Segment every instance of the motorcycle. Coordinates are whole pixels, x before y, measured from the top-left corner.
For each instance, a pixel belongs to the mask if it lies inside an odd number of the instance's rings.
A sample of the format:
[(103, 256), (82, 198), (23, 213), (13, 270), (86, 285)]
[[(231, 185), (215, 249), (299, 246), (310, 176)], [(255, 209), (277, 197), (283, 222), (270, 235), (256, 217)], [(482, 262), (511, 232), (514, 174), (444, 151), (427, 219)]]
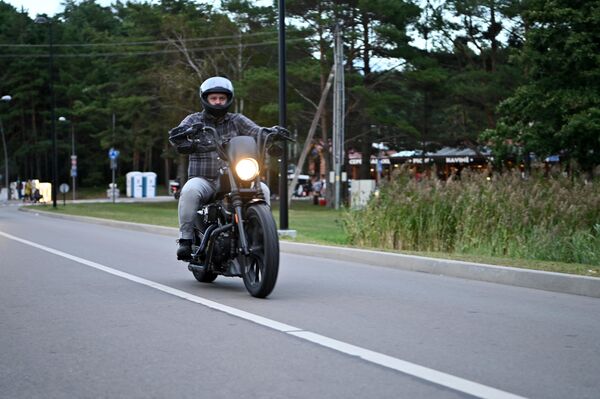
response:
[(217, 191), (211, 200), (198, 211), (192, 246), (192, 254), (188, 269), (200, 283), (211, 283), (220, 275), (228, 277), (241, 277), (248, 292), (253, 296), (259, 298), (266, 298), (275, 287), (279, 268), (279, 244), (276, 224), (266, 200), (260, 184), (260, 173), (267, 152), (277, 139), (292, 141), (287, 130), (280, 127), (262, 128), (256, 139), (250, 136), (237, 136), (225, 139), (220, 137), (214, 128), (198, 124), (186, 129), (171, 138), (182, 135), (190, 142), (199, 144), (203, 151), (217, 151), (220, 162), (220, 175)]
[(173, 195), (175, 199), (179, 200), (180, 194), (180, 183), (179, 179), (174, 179), (176, 180), (170, 180), (169, 183), (169, 193)]

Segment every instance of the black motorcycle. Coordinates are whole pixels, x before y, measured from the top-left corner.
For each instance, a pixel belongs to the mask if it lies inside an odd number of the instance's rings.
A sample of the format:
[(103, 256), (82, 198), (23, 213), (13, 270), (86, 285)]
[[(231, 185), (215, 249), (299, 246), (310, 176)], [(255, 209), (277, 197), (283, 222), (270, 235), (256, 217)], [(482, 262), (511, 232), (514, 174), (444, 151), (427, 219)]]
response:
[(192, 246), (192, 258), (188, 268), (199, 282), (210, 283), (220, 275), (231, 277), (241, 277), (249, 293), (254, 297), (263, 298), (271, 293), (276, 283), (279, 266), (279, 242), (275, 221), (260, 185), (260, 174), (267, 151), (278, 139), (292, 141), (287, 130), (279, 127), (263, 128), (257, 139), (250, 136), (237, 136), (226, 139), (220, 138), (214, 128), (198, 124), (177, 133), (172, 139), (182, 135), (190, 142), (199, 143), (203, 151), (217, 151), (220, 161), (220, 175), (217, 191), (211, 201), (198, 211)]

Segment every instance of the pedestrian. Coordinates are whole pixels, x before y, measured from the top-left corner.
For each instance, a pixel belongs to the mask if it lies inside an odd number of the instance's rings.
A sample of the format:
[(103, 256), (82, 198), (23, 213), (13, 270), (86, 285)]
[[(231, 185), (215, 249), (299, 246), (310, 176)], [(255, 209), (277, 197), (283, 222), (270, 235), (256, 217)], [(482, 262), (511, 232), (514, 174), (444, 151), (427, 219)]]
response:
[(32, 197), (32, 183), (30, 179), (27, 179), (24, 189), (24, 196), (23, 201), (26, 202), (30, 202)]
[(17, 196), (18, 200), (21, 200), (23, 197), (22, 188), (23, 190), (23, 184), (19, 177), (17, 180), (16, 185)]

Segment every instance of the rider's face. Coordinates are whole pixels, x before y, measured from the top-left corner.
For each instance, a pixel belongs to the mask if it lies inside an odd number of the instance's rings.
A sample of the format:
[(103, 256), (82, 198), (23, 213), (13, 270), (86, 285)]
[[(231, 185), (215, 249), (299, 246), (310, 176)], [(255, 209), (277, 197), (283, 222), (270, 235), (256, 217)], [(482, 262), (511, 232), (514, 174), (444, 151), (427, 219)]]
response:
[(212, 93), (208, 94), (207, 99), (208, 103), (212, 105), (222, 105), (226, 104), (227, 100), (227, 95), (223, 93)]

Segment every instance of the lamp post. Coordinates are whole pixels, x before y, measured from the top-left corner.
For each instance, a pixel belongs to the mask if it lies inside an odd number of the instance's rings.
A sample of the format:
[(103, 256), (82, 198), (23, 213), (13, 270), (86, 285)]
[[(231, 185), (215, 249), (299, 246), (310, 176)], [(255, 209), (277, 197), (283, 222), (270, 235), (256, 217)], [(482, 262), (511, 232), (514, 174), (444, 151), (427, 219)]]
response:
[(57, 176), (58, 172), (57, 161), (57, 142), (55, 124), (55, 98), (53, 86), (54, 81), (53, 70), (53, 62), (54, 54), (53, 39), (52, 20), (44, 16), (39, 16), (34, 21), (35, 23), (48, 25), (49, 37), (49, 88), (51, 100), (51, 123), (52, 145), (53, 158), (52, 165), (52, 195), (53, 207), (57, 208), (57, 189), (58, 181)]
[(77, 156), (75, 152), (75, 148), (74, 127), (72, 121), (67, 120), (65, 117), (62, 116), (58, 118), (59, 122), (66, 124), (71, 123), (71, 142), (72, 146), (71, 157), (71, 169), (70, 174), (72, 178), (72, 198), (74, 202), (76, 198), (76, 187), (77, 165)]
[[(10, 193), (9, 178), (8, 155), (7, 147), (4, 132), (1, 117), (0, 120), (0, 133), (1, 133), (4, 152), (5, 166), (5, 183), (7, 191), (7, 201), (10, 200)], [(11, 101), (12, 97), (9, 95), (5, 95), (1, 97), (1, 101), (7, 103)]]
[[(285, 128), (286, 124), (287, 116), (286, 87), (286, 64), (285, 31), (285, 0), (278, 0), (279, 16), (278, 24), (279, 30), (279, 37), (278, 42), (279, 46), (279, 125)], [(279, 184), (280, 204), (280, 230), (284, 231), (288, 230), (288, 183), (287, 178), (288, 174), (287, 167), (288, 160), (287, 153), (287, 141), (282, 141), (283, 153), (281, 159)]]

